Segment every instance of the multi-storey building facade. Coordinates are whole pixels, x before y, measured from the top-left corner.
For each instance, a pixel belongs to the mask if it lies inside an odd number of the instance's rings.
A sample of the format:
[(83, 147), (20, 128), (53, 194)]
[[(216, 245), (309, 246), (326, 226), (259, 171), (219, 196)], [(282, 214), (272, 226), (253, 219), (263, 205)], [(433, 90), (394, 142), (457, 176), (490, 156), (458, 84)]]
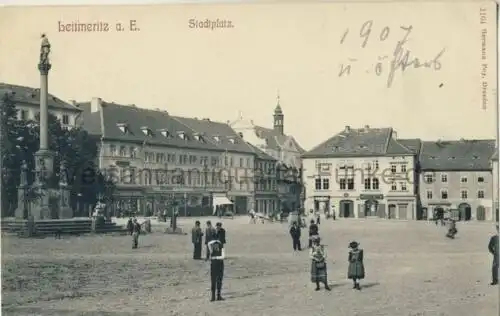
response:
[(493, 178), (491, 170), (490, 159), (494, 152), (495, 140), (460, 140), (458, 141), (449, 141), (423, 142), (419, 160), (420, 164), (420, 199), (422, 206), (423, 216), (429, 218), (439, 215), (449, 216), (458, 220), (490, 220), (494, 218), (492, 209), (493, 193)]
[(497, 223), (499, 220), (499, 202), (498, 189), (500, 184), (499, 181), (499, 176), (498, 174), (499, 170), (499, 166), (498, 151), (496, 151), (491, 160), (492, 170), (493, 184), (492, 188), (493, 196), (493, 208)]
[(326, 211), (333, 212), (339, 217), (363, 218), (370, 217), (396, 219), (417, 219), (417, 187), (415, 171), (416, 165), (416, 158), (420, 144), (420, 140), (398, 140), (392, 128), (372, 128), (368, 126), (358, 129), (354, 129), (346, 126), (344, 130), (303, 155), (303, 182), (305, 186), (306, 198), (305, 204), (306, 210), (312, 209), (322, 212)]
[(278, 180), (277, 173), (277, 160), (251, 144), (256, 154), (255, 159), (254, 179), (255, 187), (255, 206), (254, 211), (268, 215), (276, 214), (280, 211), (279, 207), (278, 190), (277, 184)]
[(229, 200), (232, 194), (244, 193), (246, 205), (241, 206), (242, 202), (234, 200), (235, 208), (246, 208), (253, 206), (253, 195), (248, 193), (253, 191), (253, 185), (240, 187), (233, 171), (233, 166), (248, 165), (253, 169), (254, 162), (249, 153), (252, 151), (234, 131), (230, 133), (230, 129), (226, 124), (223, 130), (219, 123), (214, 123), (207, 120), (199, 120), (196, 125), (188, 119), (172, 117), (165, 111), (143, 109), (132, 105), (128, 106), (105, 102), (98, 98), (93, 98), (91, 102), (79, 105), (84, 111), (84, 126), (90, 134), (100, 137), (99, 168), (115, 180), (117, 187), (113, 208), (148, 215), (163, 212), (172, 201), (180, 203), (179, 210), (181, 214), (211, 214), (214, 204), (223, 199)]
[[(7, 92), (15, 103), (18, 110), (18, 119), (23, 120), (34, 120), (39, 112), (40, 103), (40, 89), (17, 85), (8, 84), (4, 83), (0, 83), (0, 96)], [(77, 106), (76, 102), (72, 101), (68, 103), (53, 95), (49, 94), (48, 99), (48, 104), (49, 112), (58, 118), (63, 126), (70, 128), (76, 126), (81, 125), (81, 114), (82, 110)]]
[(292, 136), (284, 134), (284, 114), (278, 99), (278, 103), (273, 114), (273, 128), (266, 128), (261, 126), (255, 125), (252, 120), (245, 119), (241, 112), (238, 119), (230, 123), (231, 127), (242, 136), (245, 140), (258, 148), (277, 160), (278, 178), (277, 183), (279, 204), (278, 208), (282, 210), (295, 210), (301, 206), (300, 198), (303, 187), (301, 180), (302, 165), (301, 156), (305, 151)]

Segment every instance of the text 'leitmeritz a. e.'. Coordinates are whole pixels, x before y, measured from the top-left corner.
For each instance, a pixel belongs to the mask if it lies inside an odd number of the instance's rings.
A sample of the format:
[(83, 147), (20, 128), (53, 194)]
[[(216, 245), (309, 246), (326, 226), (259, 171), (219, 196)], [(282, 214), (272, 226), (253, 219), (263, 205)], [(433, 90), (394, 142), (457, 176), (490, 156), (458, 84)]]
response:
[(78, 20), (70, 21), (58, 21), (58, 32), (65, 33), (97, 33), (120, 32), (137, 32), (141, 30), (139, 26), (138, 21), (134, 19), (123, 21), (82, 21)]

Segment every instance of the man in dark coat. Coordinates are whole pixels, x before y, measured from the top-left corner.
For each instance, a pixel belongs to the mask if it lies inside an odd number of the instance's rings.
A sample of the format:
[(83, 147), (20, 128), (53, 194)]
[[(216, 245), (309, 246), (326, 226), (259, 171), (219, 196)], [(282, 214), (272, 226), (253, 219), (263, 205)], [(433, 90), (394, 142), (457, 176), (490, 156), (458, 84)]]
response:
[(497, 224), (496, 226), (497, 234), (491, 237), (489, 242), (488, 247), (489, 252), (493, 255), (492, 270), (492, 280), (491, 285), (497, 285), (498, 283), (499, 261), (499, 225)]
[(292, 226), (290, 229), (290, 234), (292, 239), (294, 252), (295, 251), (301, 251), (301, 245), (300, 240), (301, 234), (301, 230), (297, 222), (293, 222)]
[(132, 231), (133, 243), (132, 248), (134, 249), (138, 248), (138, 244), (139, 236), (141, 232), (141, 226), (138, 222), (136, 218), (134, 218), (133, 223), (133, 233)]
[(216, 232), (211, 223), (211, 221), (207, 221), (206, 223), (205, 236), (206, 254), (206, 261), (210, 260), (209, 259), (210, 253), (208, 246), (208, 244), (211, 240), (215, 239), (216, 233)]
[(223, 247), (226, 243), (226, 232), (224, 228), (222, 228), (222, 224), (221, 222), (217, 222), (216, 225), (216, 237), (221, 243)]
[(128, 222), (127, 223), (127, 229), (130, 235), (132, 235), (133, 231), (133, 226), (134, 224), (132, 218), (129, 218)]
[(194, 226), (192, 230), (192, 241), (194, 248), (193, 255), (193, 259), (197, 260), (201, 259), (202, 247), (202, 240), (203, 234), (202, 230), (200, 226), (200, 221), (196, 221)]
[[(210, 301), (214, 301), (216, 300), (220, 301), (224, 300), (221, 295), (221, 291), (224, 272), (224, 268), (225, 250), (221, 242), (217, 239), (212, 239), (207, 245), (209, 252), (209, 257), (211, 262), (210, 266), (211, 284), (211, 296)], [(215, 295), (217, 290), (217, 296)]]
[(311, 220), (310, 222), (309, 229), (309, 243), (308, 247), (311, 248), (312, 248), (313, 242), (313, 236), (318, 236), (319, 234), (319, 229), (318, 225), (313, 221), (315, 220)]

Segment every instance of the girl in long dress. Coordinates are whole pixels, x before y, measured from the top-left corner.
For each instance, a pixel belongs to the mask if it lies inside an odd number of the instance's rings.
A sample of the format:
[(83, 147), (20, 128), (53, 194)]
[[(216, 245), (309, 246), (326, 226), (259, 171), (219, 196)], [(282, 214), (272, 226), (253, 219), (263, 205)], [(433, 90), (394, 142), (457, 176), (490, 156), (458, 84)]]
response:
[(323, 283), (326, 290), (330, 291), (331, 290), (328, 284), (327, 275), (327, 268), (326, 259), (327, 255), (326, 252), (326, 248), (320, 242), (320, 237), (316, 235), (311, 237), (313, 241), (313, 245), (310, 250), (311, 266), (311, 281), (316, 284), (316, 291), (320, 290), (320, 283)]
[(363, 249), (359, 249), (359, 243), (353, 240), (349, 245), (350, 249), (348, 259), (349, 264), (348, 269), (348, 278), (353, 280), (353, 289), (361, 290), (360, 283), (359, 285), (359, 280), (364, 279), (365, 275), (365, 270), (363, 260)]

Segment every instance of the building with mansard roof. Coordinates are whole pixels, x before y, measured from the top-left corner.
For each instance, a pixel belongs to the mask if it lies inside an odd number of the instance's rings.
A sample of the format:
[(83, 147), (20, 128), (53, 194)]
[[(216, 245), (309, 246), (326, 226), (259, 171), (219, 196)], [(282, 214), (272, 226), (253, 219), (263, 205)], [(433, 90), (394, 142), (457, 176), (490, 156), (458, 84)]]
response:
[(255, 153), (253, 149), (234, 131), (226, 124), (211, 121), (207, 119), (200, 120), (172, 116), (165, 111), (145, 109), (132, 105), (122, 105), (93, 98), (91, 102), (81, 103), (79, 107), (84, 110), (84, 127), (89, 133), (100, 137), (99, 167), (117, 182), (117, 188), (114, 209), (148, 215), (161, 213), (174, 201), (181, 204), (179, 212), (189, 214), (211, 214), (214, 205), (233, 203), (233, 211), (244, 213), (254, 206), (254, 195), (253, 174)]
[(285, 133), (285, 117), (278, 96), (278, 101), (272, 116), (273, 127), (269, 128), (256, 125), (253, 120), (244, 117), (243, 113), (240, 112), (239, 117), (230, 123), (230, 126), (246, 141), (277, 160), (277, 167), (278, 171), (277, 175), (278, 179), (277, 185), (278, 189), (279, 209), (288, 211), (295, 210), (301, 206), (301, 196), (303, 191), (303, 187), (301, 183), (301, 173), (302, 166), (301, 155), (306, 152), (299, 144), (294, 137)]
[(493, 200), (493, 178), (491, 164), (491, 158), (494, 153), (495, 145), (495, 140), (461, 140), (424, 141), (419, 159), (421, 172), (421, 181), (420, 198), (424, 215), (429, 218), (442, 214), (447, 217), (452, 217), (458, 220), (490, 220), (494, 219), (492, 206)]
[[(34, 120), (39, 112), (40, 103), (40, 89), (31, 87), (4, 83), (0, 83), (0, 95), (8, 94), (11, 99), (15, 102), (16, 109), (18, 110), (18, 119), (25, 120)], [(49, 93), (48, 98), (48, 108), (50, 113), (58, 118), (63, 126), (70, 128), (81, 124), (81, 110), (74, 101), (66, 102), (59, 98)]]
[(360, 128), (352, 128), (346, 125), (345, 129), (302, 155), (303, 171), (303, 179), (306, 195), (305, 204), (306, 210), (312, 209), (316, 211), (334, 213), (337, 217), (356, 218), (417, 219), (417, 192), (418, 188), (417, 177), (415, 170), (417, 166), (417, 158), (420, 148), (420, 139), (398, 139), (396, 131), (391, 128), (374, 128), (367, 126)]

